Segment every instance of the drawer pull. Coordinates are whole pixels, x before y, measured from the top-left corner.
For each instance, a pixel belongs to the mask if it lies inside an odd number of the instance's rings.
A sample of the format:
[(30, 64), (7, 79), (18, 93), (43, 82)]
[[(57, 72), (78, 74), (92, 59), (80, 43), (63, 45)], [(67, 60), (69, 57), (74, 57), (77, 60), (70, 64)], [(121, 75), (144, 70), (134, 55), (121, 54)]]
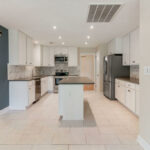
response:
[(130, 90), (127, 91), (130, 92)]

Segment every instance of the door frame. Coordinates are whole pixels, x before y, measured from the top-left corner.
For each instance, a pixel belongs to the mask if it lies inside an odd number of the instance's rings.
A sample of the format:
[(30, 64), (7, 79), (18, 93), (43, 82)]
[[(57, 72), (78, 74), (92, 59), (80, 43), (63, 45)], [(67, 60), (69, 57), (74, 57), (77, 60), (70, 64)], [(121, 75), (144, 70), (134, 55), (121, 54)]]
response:
[[(79, 63), (81, 64), (81, 56), (87, 56), (91, 55), (94, 56), (94, 83), (96, 82), (96, 54), (94, 53), (90, 53), (82, 52), (84, 53), (80, 53), (80, 60), (79, 58), (80, 62)], [(96, 87), (96, 84), (94, 84), (94, 89), (95, 91)], [(81, 65), (80, 64), (80, 69), (81, 70)], [(80, 71), (80, 76), (81, 74), (81, 72), (82, 71)]]

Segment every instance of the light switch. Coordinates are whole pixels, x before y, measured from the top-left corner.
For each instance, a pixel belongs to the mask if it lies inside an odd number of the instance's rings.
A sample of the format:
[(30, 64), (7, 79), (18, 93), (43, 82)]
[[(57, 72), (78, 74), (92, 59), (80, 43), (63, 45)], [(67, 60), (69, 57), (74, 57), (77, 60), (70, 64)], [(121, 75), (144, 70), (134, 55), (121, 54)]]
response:
[(145, 66), (144, 69), (144, 75), (150, 75), (150, 66)]

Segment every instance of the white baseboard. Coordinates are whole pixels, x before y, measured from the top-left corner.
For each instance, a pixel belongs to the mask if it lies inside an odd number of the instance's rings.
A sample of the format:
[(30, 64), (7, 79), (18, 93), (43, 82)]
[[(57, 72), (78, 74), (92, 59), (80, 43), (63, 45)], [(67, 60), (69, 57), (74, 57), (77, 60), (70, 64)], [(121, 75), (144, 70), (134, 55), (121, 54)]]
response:
[(1, 110), (0, 111), (0, 115), (1, 115), (9, 111), (9, 107), (7, 107)]
[(150, 150), (150, 144), (145, 141), (141, 136), (138, 136), (137, 140), (140, 145), (145, 149), (143, 150)]

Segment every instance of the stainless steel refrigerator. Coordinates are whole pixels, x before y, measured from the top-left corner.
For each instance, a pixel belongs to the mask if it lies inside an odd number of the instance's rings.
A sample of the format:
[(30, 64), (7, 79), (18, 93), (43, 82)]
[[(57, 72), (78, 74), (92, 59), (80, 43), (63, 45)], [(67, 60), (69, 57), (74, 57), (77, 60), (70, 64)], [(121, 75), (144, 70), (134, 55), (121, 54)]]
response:
[(103, 90), (104, 96), (105, 96), (111, 100), (115, 100), (115, 78), (122, 77), (129, 77), (130, 73), (130, 67), (128, 66), (123, 66), (122, 63), (122, 55), (120, 54), (116, 54), (112, 55), (109, 55), (104, 57), (103, 64), (103, 68), (104, 66), (103, 71), (104, 69), (103, 74)]

